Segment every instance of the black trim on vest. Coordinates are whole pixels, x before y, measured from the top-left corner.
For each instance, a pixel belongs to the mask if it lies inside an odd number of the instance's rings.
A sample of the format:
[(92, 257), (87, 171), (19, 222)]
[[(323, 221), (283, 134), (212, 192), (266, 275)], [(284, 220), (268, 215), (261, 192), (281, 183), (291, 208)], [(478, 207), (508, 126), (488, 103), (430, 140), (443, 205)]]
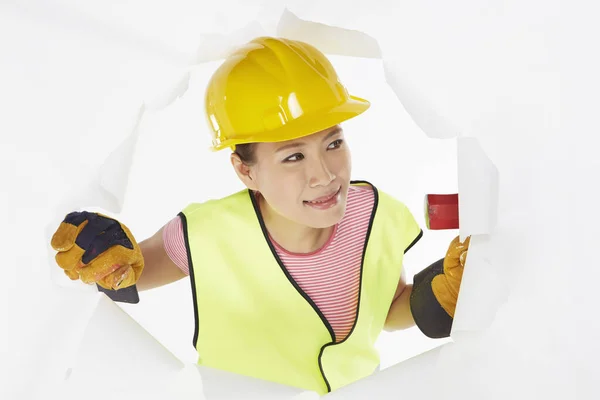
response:
[(191, 285), (193, 301), (193, 305), (195, 322), (194, 334), (193, 339), (193, 345), (196, 350), (197, 347), (197, 343), (199, 331), (199, 320), (198, 305), (196, 289), (196, 284), (193, 266), (191, 250), (189, 245), (188, 226), (186, 217), (184, 213), (181, 212), (177, 215), (181, 218), (185, 244), (189, 268), (189, 273)]
[[(322, 356), (326, 347), (342, 344), (351, 336), (358, 322), (362, 289), (364, 264), (366, 252), (376, 213), (378, 208), (379, 196), (377, 188), (369, 182), (360, 180), (349, 181), (351, 185), (356, 184), (367, 184), (372, 187), (374, 194), (374, 203), (369, 222), (368, 228), (362, 253), (361, 265), (360, 272), (359, 287), (357, 307), (353, 325), (349, 333), (343, 340), (338, 343), (334, 341), (324, 345), (321, 349), (319, 356), (319, 365), (323, 376), (325, 376), (322, 366)], [(327, 383), (328, 391), (332, 392), (328, 382)]]
[(405, 249), (404, 254), (405, 254), (420, 240), (423, 236), (423, 230), (421, 229), (419, 234), (407, 248)]
[[(311, 306), (318, 315), (328, 330), (333, 342), (335, 342), (335, 333), (332, 327), (323, 314), (314, 302), (300, 287), (289, 273), (283, 264), (268, 236), (268, 232), (261, 214), (259, 206), (252, 192), (248, 190), (249, 195), (260, 225), (262, 231), (266, 241), (275, 259), (283, 272), (293, 286)], [(326, 384), (328, 392), (330, 392), (331, 388), (322, 368), (321, 361), (322, 348), (319, 357), (319, 365), (322, 376)]]

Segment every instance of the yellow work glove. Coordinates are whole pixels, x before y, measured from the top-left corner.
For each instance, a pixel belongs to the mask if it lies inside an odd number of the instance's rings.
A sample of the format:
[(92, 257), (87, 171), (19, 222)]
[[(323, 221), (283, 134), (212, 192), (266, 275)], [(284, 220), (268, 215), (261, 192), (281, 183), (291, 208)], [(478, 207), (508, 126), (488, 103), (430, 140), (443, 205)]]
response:
[(70, 279), (75, 280), (81, 279), (82, 282), (90, 284), (96, 283), (105, 289), (114, 290), (131, 286), (137, 282), (143, 270), (144, 262), (141, 251), (132, 234), (126, 226), (113, 219), (101, 214), (84, 211), (71, 213), (66, 216), (53, 236), (51, 242), (52, 247), (57, 250), (56, 261)]
[(434, 295), (443, 309), (454, 319), (454, 315), (457, 301), (470, 241), (470, 236), (465, 239), (464, 243), (460, 241), (460, 237), (458, 235), (451, 243), (448, 249), (445, 257), (443, 261), (443, 273), (434, 277), (431, 284), (432, 290)]

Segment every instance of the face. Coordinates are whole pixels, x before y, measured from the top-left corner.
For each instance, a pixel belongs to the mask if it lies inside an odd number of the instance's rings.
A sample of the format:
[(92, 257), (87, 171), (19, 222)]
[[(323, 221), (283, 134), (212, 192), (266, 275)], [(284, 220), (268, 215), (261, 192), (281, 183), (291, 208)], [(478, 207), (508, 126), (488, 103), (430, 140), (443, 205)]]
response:
[(327, 228), (340, 221), (344, 214), (351, 173), (351, 157), (340, 125), (329, 128), (306, 137), (278, 143), (260, 143), (255, 146), (256, 164), (245, 168), (236, 167), (239, 176), (250, 189), (259, 191), (264, 198), (270, 210), (291, 221), (314, 228)]

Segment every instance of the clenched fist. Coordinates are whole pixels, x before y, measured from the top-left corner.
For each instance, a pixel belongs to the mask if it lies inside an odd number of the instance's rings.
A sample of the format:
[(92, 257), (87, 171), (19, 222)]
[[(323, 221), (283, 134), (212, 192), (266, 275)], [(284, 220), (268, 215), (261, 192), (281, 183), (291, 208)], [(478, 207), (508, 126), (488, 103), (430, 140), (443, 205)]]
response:
[(52, 237), (51, 245), (57, 251), (56, 262), (72, 280), (80, 280), (86, 283), (96, 283), (105, 289), (114, 290), (131, 286), (137, 282), (144, 267), (144, 260), (140, 249), (129, 229), (124, 225), (113, 219), (101, 214), (84, 211), (68, 213)]

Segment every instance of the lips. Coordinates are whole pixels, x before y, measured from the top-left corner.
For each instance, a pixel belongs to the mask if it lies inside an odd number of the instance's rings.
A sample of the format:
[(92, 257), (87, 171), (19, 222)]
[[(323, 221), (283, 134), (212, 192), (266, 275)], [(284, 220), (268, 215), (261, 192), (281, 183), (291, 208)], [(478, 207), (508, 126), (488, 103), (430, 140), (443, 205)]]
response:
[(337, 196), (340, 191), (341, 191), (341, 187), (336, 190), (336, 191), (332, 193), (312, 200), (306, 201), (304, 202), (311, 203), (324, 203), (331, 200), (336, 196)]

